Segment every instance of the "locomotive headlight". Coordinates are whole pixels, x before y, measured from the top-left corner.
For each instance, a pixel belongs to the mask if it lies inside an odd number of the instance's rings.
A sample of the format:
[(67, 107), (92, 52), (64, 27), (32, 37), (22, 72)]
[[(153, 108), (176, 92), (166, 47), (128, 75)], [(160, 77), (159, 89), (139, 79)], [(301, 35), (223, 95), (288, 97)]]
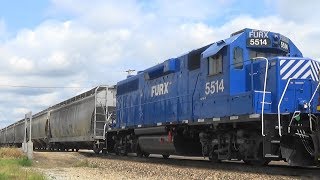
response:
[(300, 100), (299, 102), (299, 106), (302, 110), (306, 110), (308, 107), (308, 102), (307, 102), (304, 100)]

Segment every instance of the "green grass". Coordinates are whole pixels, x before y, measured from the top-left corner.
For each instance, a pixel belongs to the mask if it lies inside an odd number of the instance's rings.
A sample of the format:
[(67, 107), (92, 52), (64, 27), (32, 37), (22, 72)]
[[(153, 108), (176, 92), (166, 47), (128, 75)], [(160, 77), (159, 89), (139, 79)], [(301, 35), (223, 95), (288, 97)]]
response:
[(32, 165), (32, 161), (27, 158), (28, 157), (24, 157), (19, 159), (18, 158), (18, 162), (20, 166), (29, 167)]
[(38, 173), (28, 170), (22, 167), (28, 167), (32, 166), (32, 161), (30, 160), (22, 154), (22, 155), (16, 152), (21, 150), (12, 148), (9, 149), (7, 147), (6, 149), (0, 148), (0, 155), (2, 152), (2, 156), (0, 156), (0, 180), (15, 179), (20, 180), (41, 180), (45, 179), (44, 176)]

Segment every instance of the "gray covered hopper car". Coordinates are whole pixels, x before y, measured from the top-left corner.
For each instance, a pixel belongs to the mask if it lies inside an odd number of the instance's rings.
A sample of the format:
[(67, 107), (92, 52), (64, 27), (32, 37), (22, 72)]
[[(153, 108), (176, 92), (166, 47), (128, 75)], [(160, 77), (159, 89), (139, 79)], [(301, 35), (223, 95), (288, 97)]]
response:
[(18, 121), (18, 122), (14, 124), (14, 135), (15, 139), (14, 140), (14, 145), (15, 143), (18, 147), (19, 146), (23, 143), (25, 131), (25, 124), (24, 120), (22, 120)]
[[(31, 131), (32, 140), (36, 149), (66, 150), (67, 149), (92, 149), (97, 153), (101, 151), (105, 146), (105, 138), (104, 136), (109, 124), (115, 119), (116, 94), (116, 90), (115, 86), (108, 87), (106, 86), (98, 86), (86, 92), (74, 97), (55, 105), (32, 116)], [(26, 132), (28, 133), (26, 139), (28, 142), (30, 129), (30, 119), (23, 119), (7, 127), (0, 130), (0, 145), (15, 145), (19, 147), (21, 146)]]
[(116, 91), (115, 87), (98, 86), (98, 87), (56, 105), (50, 108), (50, 148), (63, 150), (66, 149), (93, 149), (97, 153), (101, 151), (105, 147), (104, 140), (104, 134), (106, 130), (106, 124), (110, 121), (115, 108), (115, 97)]
[[(49, 127), (49, 110), (47, 109), (45, 110), (40, 112), (32, 116), (32, 130), (31, 137), (34, 144), (34, 147), (38, 149), (43, 149), (47, 148), (48, 143)], [(29, 121), (28, 119), (27, 132), (29, 132)], [(29, 133), (28, 136), (26, 137), (29, 137)]]

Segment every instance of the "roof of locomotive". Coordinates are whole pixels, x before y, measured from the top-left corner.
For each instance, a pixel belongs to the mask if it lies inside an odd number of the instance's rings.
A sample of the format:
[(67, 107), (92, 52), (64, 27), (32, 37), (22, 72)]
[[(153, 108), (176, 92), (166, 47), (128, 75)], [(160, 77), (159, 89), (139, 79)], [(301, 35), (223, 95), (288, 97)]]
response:
[[(267, 31), (246, 28), (239, 31), (232, 33), (229, 38), (224, 39), (213, 43), (191, 51), (182, 55), (182, 56), (190, 54), (196, 51), (202, 51), (201, 55), (201, 59), (204, 59), (217, 53), (224, 47), (230, 45), (235, 42), (235, 43), (240, 44), (245, 47), (252, 48), (274, 48), (274, 45), (276, 41), (284, 41), (291, 46), (294, 52), (289, 56), (296, 57), (302, 57), (302, 53), (300, 51), (293, 43), (290, 39), (278, 33)], [(264, 38), (267, 36), (270, 40), (270, 45), (269, 47), (265, 46), (257, 47), (253, 46), (249, 46), (247, 41), (244, 45), (243, 41), (237, 42), (235, 41), (243, 37), (245, 39), (254, 38), (252, 37), (259, 38)], [(118, 86), (137, 79), (141, 76), (145, 76), (143, 72), (148, 72), (156, 69), (164, 65), (164, 63), (172, 59), (168, 59), (158, 64), (137, 73), (137, 75), (133, 75), (129, 76), (125, 79), (118, 82), (117, 85)], [(277, 48), (281, 50), (282, 49), (277, 47)], [(177, 57), (178, 58), (181, 56)]]

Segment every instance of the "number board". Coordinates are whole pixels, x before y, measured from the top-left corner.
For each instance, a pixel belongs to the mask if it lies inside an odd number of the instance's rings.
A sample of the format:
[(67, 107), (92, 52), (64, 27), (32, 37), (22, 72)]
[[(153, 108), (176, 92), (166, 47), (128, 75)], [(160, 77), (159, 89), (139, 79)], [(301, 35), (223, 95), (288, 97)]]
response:
[(271, 40), (269, 38), (269, 31), (253, 30), (248, 33), (248, 38), (246, 42), (247, 46), (263, 47), (267, 47), (271, 46)]
[(247, 46), (252, 46), (263, 47), (267, 47), (268, 45), (268, 48), (271, 44), (271, 43), (270, 39), (266, 38), (248, 38), (247, 41)]
[(280, 48), (285, 51), (288, 52), (289, 50), (289, 39), (287, 37), (280, 35)]

